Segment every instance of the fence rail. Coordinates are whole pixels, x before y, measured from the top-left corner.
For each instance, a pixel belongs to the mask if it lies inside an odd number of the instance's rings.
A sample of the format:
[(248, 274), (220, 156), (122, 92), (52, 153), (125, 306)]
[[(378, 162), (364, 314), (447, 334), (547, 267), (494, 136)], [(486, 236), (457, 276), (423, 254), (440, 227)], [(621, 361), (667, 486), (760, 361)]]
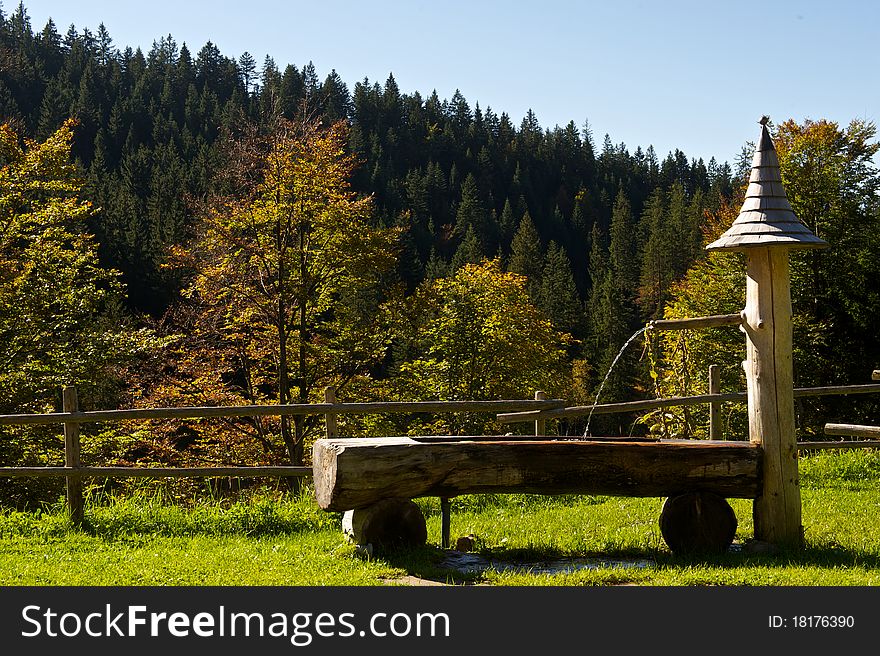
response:
[(224, 466), (179, 468), (175, 467), (101, 467), (83, 466), (77, 467), (63, 466), (47, 467), (5, 467), (0, 470), (0, 476), (13, 478), (22, 477), (46, 478), (75, 476), (84, 477), (97, 477), (120, 478), (132, 477), (149, 478), (218, 477), (305, 477), (312, 475), (312, 468), (303, 466), (246, 466), (228, 467)]
[(215, 407), (179, 407), (89, 411), (68, 411), (57, 413), (0, 415), (0, 425), (26, 425), (77, 424), (96, 422), (159, 419), (184, 419), (257, 416), (333, 415), (445, 413), (458, 412), (488, 412), (528, 410), (535, 408), (557, 408), (565, 406), (565, 400), (525, 400), (470, 401), (378, 402), (354, 403), (328, 403)]
[[(545, 419), (621, 413), (644, 411), (668, 407), (690, 406), (710, 403), (737, 402), (747, 401), (747, 395), (744, 391), (743, 392), (719, 393), (659, 399), (652, 399), (626, 402), (567, 407), (551, 409), (542, 409), (498, 414), (497, 419), (503, 423), (514, 423), (536, 419), (541, 417)], [(880, 393), (880, 383), (859, 385), (813, 387), (807, 388), (794, 388), (794, 398), (875, 393)]]

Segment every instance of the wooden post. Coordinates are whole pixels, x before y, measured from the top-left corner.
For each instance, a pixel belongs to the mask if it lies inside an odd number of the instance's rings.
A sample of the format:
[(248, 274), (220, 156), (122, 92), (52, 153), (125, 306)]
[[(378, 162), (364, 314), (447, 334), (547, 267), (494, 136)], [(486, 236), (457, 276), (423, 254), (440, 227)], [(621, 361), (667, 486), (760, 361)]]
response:
[(441, 549), (448, 549), (450, 546), (451, 514), (451, 500), (447, 497), (440, 497), (441, 507)]
[(880, 381), (880, 370), (874, 370), (872, 373), (872, 380), (875, 380)]
[(789, 261), (789, 249), (759, 246), (748, 249), (746, 307), (743, 313), (743, 324), (747, 339), (747, 360), (743, 363), (746, 374), (750, 441), (762, 447), (763, 493), (754, 501), (754, 533), (757, 540), (800, 547), (804, 541), (801, 517), (801, 499), (798, 474), (798, 454), (795, 431), (792, 356), (792, 334)]
[[(546, 421), (543, 417), (539, 417), (535, 422), (535, 436), (544, 436), (546, 433)], [(535, 400), (546, 400), (547, 397), (545, 391), (536, 391), (534, 396)]]
[[(337, 437), (338, 433), (337, 420), (337, 414), (334, 412), (325, 414), (325, 435), (328, 439), (331, 438)], [(325, 403), (332, 404), (336, 404), (336, 391), (335, 387), (329, 386), (324, 389), (324, 399)]]
[[(66, 490), (71, 522), (77, 526), (81, 526), (83, 520), (84, 510), (82, 487), (82, 478), (75, 473), (66, 477)], [(79, 423), (65, 422), (64, 426), (65, 448), (65, 467), (77, 468), (81, 467), (80, 458), (80, 427)], [(62, 394), (62, 408), (64, 412), (79, 412), (78, 395), (75, 387), (64, 387)]]
[[(721, 402), (713, 401), (709, 405), (709, 438), (712, 440), (718, 440), (722, 439), (721, 415)], [(718, 365), (709, 365), (708, 389), (709, 394), (720, 394), (720, 374)]]

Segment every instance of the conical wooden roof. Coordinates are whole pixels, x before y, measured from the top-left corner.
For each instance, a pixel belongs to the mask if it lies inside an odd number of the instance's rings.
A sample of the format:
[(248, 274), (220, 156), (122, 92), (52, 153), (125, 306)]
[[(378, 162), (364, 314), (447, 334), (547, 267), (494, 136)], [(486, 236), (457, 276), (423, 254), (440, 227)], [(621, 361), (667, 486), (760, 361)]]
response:
[(754, 155), (751, 173), (745, 199), (739, 215), (730, 228), (718, 239), (706, 246), (706, 250), (742, 250), (747, 248), (763, 246), (775, 246), (791, 248), (821, 248), (829, 245), (815, 235), (795, 214), (788, 200), (782, 183), (777, 154), (766, 125), (768, 118), (761, 119), (762, 130), (760, 140)]

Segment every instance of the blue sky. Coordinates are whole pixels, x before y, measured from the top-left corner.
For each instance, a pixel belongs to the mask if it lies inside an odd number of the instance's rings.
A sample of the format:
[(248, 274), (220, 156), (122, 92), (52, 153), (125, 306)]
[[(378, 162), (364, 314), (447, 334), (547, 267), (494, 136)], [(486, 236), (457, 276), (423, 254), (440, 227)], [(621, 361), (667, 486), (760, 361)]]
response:
[[(615, 144), (624, 142), (631, 151), (653, 145), (661, 157), (676, 147), (689, 156), (733, 162), (745, 142), (757, 138), (759, 116), (768, 114), (776, 121), (826, 118), (846, 125), (853, 117), (880, 123), (880, 48), (876, 31), (880, 21), (880, 3), (869, 0), (733, 2), (670, 0), (539, 1), (491, 0), (398, 1), (380, 0), (206, 2), (158, 0), (139, 2), (84, 0), (33, 0), (24, 3), (37, 31), (51, 15), (62, 34), (70, 24), (94, 30), (103, 21), (117, 45), (149, 49), (155, 39), (170, 34), (195, 54), (209, 39), (228, 57), (248, 51), (261, 63), (269, 53), (280, 67), (313, 62), (321, 80), (334, 68), (350, 88), (365, 78), (383, 83), (392, 72), (402, 91), (451, 97), (458, 88), (471, 104), (507, 113), (517, 125), (530, 107), (544, 127), (588, 120), (599, 146), (607, 132)], [(2, 6), (7, 13), (18, 3), (5, 0)]]

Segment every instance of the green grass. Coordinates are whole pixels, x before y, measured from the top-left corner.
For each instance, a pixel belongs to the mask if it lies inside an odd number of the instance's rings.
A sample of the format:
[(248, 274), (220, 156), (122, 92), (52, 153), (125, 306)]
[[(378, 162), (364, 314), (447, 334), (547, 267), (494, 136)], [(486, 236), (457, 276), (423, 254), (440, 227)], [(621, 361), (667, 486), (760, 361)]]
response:
[[(444, 566), (440, 540), (440, 507), (437, 499), (418, 500), (428, 520), (428, 546), (361, 559), (341, 533), (341, 514), (322, 512), (308, 493), (298, 498), (269, 495), (235, 503), (195, 502), (184, 507), (141, 496), (89, 503), (84, 530), (73, 530), (59, 505), (37, 513), (0, 511), (0, 585), (378, 585), (403, 583), (405, 575), (448, 582), (499, 585), (778, 585), (843, 586), (880, 585), (880, 452), (823, 453), (802, 459), (800, 464), (806, 549), (772, 554), (754, 554), (741, 550), (710, 557), (688, 558), (672, 555), (661, 538), (657, 522), (664, 500), (655, 498), (513, 495), (460, 497), (452, 502), (452, 537), (474, 534), (480, 556), (520, 568), (512, 571), (501, 567), (466, 576)], [(557, 558), (599, 559), (650, 563), (640, 567), (607, 566), (549, 575), (527, 572), (528, 565)], [(752, 537), (751, 501), (731, 500), (739, 522), (735, 546)]]

